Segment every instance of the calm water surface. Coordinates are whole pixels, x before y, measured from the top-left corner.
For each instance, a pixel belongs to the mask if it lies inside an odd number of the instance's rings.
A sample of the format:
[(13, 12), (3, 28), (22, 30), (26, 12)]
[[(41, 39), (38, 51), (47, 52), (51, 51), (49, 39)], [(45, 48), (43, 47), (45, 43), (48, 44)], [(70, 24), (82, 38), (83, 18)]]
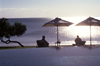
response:
[[(44, 24), (54, 19), (55, 18), (11, 18), (7, 21), (11, 23), (9, 24), (12, 24), (16, 22), (21, 22), (21, 23), (26, 25), (27, 29), (27, 31), (22, 36), (18, 37), (17, 36), (11, 37), (11, 40), (15, 41), (19, 41), (20, 42), (25, 46), (31, 46), (35, 45), (36, 47), (36, 40), (41, 40), (42, 36), (44, 35), (46, 36), (46, 40), (50, 43), (50, 45), (54, 44), (57, 40), (57, 28), (55, 27), (42, 27)], [(87, 44), (91, 43), (89, 42), (90, 40), (90, 30), (89, 26), (83, 26), (85, 27), (79, 26), (75, 26), (75, 24), (72, 25), (68, 27), (59, 27), (59, 39), (61, 42), (61, 44), (67, 45), (71, 45), (75, 43), (74, 41), (77, 35), (79, 35), (82, 39), (82, 40), (86, 41), (86, 45)], [(100, 44), (100, 27), (98, 26), (92, 26), (91, 28), (91, 32), (92, 44)], [(0, 46), (20, 46), (16, 43), (8, 44), (8, 45), (1, 42), (0, 41)], [(79, 22), (83, 20), (82, 18), (80, 21), (75, 21), (80, 18), (70, 18), (70, 21), (67, 17), (66, 19), (67, 21), (74, 22), (74, 21)], [(5, 38), (4, 40), (6, 40)]]
[(4, 50), (0, 50), (0, 66), (100, 66), (100, 47), (97, 48), (95, 47), (91, 49), (86, 47), (63, 47), (59, 49), (57, 49), (53, 47), (49, 48), (37, 48), (21, 49), (14, 49)]

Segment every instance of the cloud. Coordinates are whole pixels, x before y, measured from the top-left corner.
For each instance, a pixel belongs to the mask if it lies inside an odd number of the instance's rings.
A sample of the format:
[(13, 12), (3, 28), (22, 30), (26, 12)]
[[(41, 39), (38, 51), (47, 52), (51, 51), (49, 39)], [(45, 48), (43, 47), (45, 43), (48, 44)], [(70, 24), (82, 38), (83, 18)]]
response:
[[(31, 15), (29, 14), (33, 12), (36, 11), (36, 9), (26, 8), (3, 8), (5, 9), (0, 9), (1, 16), (0, 17), (27, 17)], [(26, 14), (26, 15), (25, 16), (25, 14)]]
[(0, 9), (1, 13), (2, 16), (0, 17), (48, 17), (46, 16), (50, 17), (58, 15), (57, 13), (61, 13), (63, 11), (61, 10), (57, 9), (59, 10), (55, 9), (49, 9), (35, 8), (3, 8), (5, 9)]
[(98, 16), (100, 10), (98, 9), (97, 11), (96, 8), (91, 9), (85, 8), (79, 8), (81, 7), (75, 8), (71, 7), (69, 8), (61, 8), (63, 9), (57, 8), (4, 8), (0, 9), (1, 16), (0, 17), (13, 18), (28, 17), (68, 17), (72, 16), (73, 17), (88, 16)]

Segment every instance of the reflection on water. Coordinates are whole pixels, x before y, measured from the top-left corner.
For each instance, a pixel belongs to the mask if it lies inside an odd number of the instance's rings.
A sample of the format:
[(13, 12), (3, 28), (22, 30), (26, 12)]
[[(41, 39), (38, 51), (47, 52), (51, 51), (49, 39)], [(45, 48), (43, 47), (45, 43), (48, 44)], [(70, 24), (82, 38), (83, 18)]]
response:
[[(74, 40), (78, 34), (83, 40), (85, 40), (87, 45), (88, 44), (90, 43), (90, 27), (88, 26), (70, 26), (68, 27), (59, 27), (59, 36), (68, 37), (68, 39), (73, 39), (74, 42)], [(91, 29), (91, 35), (92, 43), (94, 44), (98, 44), (99, 39), (98, 39), (100, 36), (100, 27), (98, 26), (92, 26)], [(62, 42), (66, 42), (68, 41), (64, 41)], [(70, 44), (75, 43), (73, 42)]]
[[(73, 26), (69, 27), (59, 27), (59, 31), (60, 35), (67, 36), (70, 38), (74, 38), (78, 35), (82, 38), (90, 38), (90, 27), (88, 26)], [(94, 38), (98, 38), (100, 35), (100, 27), (96, 27), (92, 26), (91, 29), (91, 37)]]
[[(74, 36), (79, 35), (83, 38), (90, 38), (90, 26), (75, 26), (76, 24), (86, 19), (88, 17), (61, 17), (62, 19), (75, 23), (68, 27), (62, 27), (59, 29), (61, 34), (65, 35), (63, 36), (76, 37)], [(91, 34), (92, 38), (96, 38), (100, 37), (100, 33), (99, 30), (100, 32), (100, 27), (98, 26), (91, 26)], [(100, 20), (99, 17), (95, 17), (95, 18)]]
[[(78, 66), (91, 66), (100, 65), (98, 64), (100, 60), (100, 56), (72, 56), (66, 57), (68, 56), (64, 57), (61, 59), (60, 57), (60, 61), (62, 64), (62, 65), (66, 64), (64, 65), (70, 65), (75, 66), (73, 65)], [(95, 63), (95, 61), (96, 61), (96, 62)]]

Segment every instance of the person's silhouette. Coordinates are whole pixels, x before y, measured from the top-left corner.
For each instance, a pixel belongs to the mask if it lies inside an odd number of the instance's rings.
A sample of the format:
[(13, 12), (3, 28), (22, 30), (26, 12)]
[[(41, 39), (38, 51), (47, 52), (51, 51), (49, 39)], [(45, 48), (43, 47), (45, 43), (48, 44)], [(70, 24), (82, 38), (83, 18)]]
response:
[(45, 39), (45, 35), (44, 37), (43, 35), (41, 40), (37, 40), (37, 43), (38, 47), (48, 47), (49, 45), (49, 44)]
[(48, 46), (50, 44), (45, 40), (45, 36), (42, 36), (42, 40), (45, 46)]
[(80, 37), (77, 35), (77, 38), (75, 40), (76, 45), (84, 45), (86, 41), (82, 41)]

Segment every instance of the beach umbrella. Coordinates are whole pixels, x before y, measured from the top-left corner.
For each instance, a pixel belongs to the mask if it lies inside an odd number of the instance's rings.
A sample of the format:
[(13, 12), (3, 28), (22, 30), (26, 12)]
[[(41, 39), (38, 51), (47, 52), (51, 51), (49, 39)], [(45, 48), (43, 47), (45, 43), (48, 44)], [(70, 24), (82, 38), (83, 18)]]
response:
[(78, 26), (90, 26), (90, 47), (92, 45), (91, 40), (91, 26), (100, 26), (100, 20), (96, 19), (92, 17), (88, 17), (88, 18), (77, 24), (75, 25)]
[(58, 26), (68, 26), (72, 24), (74, 24), (68, 21), (62, 20), (62, 19), (57, 17), (57, 19), (56, 17), (53, 21), (52, 19), (51, 21), (44, 24), (43, 27), (47, 27), (56, 26), (57, 28), (57, 44), (59, 42), (58, 31)]

